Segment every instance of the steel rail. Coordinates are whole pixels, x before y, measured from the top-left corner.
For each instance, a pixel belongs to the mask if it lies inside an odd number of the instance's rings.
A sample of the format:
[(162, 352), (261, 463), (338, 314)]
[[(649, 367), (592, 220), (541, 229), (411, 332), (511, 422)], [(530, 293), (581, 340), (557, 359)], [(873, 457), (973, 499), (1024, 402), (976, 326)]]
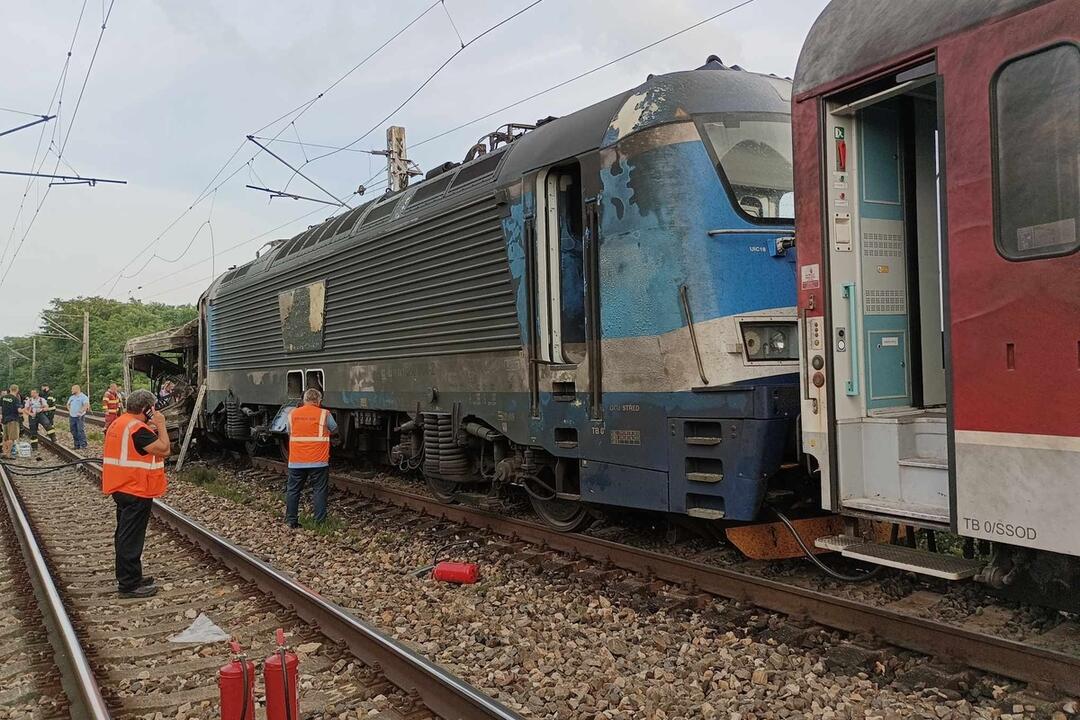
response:
[(53, 580), (43, 552), (35, 536), (26, 511), (4, 467), (0, 464), (0, 490), (14, 531), (22, 550), (26, 566), (47, 630), (48, 639), (53, 648), (54, 659), (60, 672), (61, 683), (70, 704), (71, 717), (84, 718), (91, 720), (108, 720), (112, 716), (102, 695), (95, 675)]
[[(302, 619), (317, 626), (323, 635), (347, 645), (353, 654), (371, 667), (375, 667), (399, 688), (416, 694), (430, 710), (445, 720), (472, 720), (478, 718), (497, 720), (522, 720), (519, 715), (463, 680), (335, 604), (259, 559), (245, 549), (232, 543), (159, 499), (155, 499), (153, 513), (164, 524), (199, 546), (270, 595), (278, 603), (293, 610)], [(52, 441), (40, 438), (43, 445), (69, 461), (81, 458), (75, 452)], [(78, 466), (97, 479), (101, 477), (101, 465), (94, 463)]]
[[(104, 426), (104, 416), (96, 413), (87, 413), (84, 417), (86, 422), (91, 425), (100, 426)], [(57, 408), (54, 412), (61, 417), (69, 417), (68, 411), (63, 409)]]
[[(869, 606), (847, 599), (718, 566), (709, 565), (576, 533), (562, 533), (535, 522), (510, 517), (463, 505), (446, 505), (426, 496), (331, 472), (331, 483), (345, 491), (451, 521), (493, 531), (497, 534), (693, 588), (717, 596), (729, 598), (851, 633), (867, 633), (886, 643), (1018, 680), (1048, 682), (1058, 689), (1074, 695), (1080, 693), (1080, 657), (1057, 652), (880, 607)], [(252, 458), (253, 464), (282, 471), (285, 463), (265, 458)]]

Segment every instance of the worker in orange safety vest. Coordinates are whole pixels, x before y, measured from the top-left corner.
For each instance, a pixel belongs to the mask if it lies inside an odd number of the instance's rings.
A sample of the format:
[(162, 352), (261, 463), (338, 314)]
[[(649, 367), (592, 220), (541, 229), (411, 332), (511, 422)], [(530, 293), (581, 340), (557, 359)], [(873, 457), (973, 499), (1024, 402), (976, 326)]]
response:
[(153, 577), (143, 575), (141, 558), (154, 498), (164, 494), (166, 487), (164, 460), (172, 451), (164, 416), (154, 409), (156, 398), (148, 390), (136, 390), (127, 398), (125, 411), (106, 429), (103, 456), (102, 491), (114, 498), (117, 522), (114, 536), (115, 572), (120, 598), (145, 598), (156, 594), (158, 590)]
[(300, 527), (298, 517), (300, 496), (306, 484), (310, 483), (312, 488), (315, 523), (325, 522), (327, 511), (328, 482), (330, 449), (330, 434), (337, 432), (337, 425), (329, 411), (321, 407), (322, 393), (314, 388), (310, 388), (303, 394), (303, 405), (290, 411), (287, 417), (287, 425), (289, 434), (288, 477), (286, 489), (286, 523), (293, 529)]
[(121, 401), (118, 387), (116, 383), (111, 383), (108, 390), (103, 394), (102, 404), (105, 415), (105, 420), (104, 425), (107, 429), (120, 413), (120, 407)]

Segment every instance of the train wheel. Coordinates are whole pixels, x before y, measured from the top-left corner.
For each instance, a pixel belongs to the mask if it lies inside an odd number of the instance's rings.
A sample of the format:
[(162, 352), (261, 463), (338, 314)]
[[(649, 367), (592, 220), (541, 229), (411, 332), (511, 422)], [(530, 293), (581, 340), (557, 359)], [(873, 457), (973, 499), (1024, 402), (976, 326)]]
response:
[(584, 504), (577, 501), (553, 498), (549, 499), (542, 499), (529, 492), (530, 502), (535, 512), (545, 523), (562, 532), (575, 532), (587, 528), (594, 520)]
[(428, 488), (437, 500), (443, 503), (449, 504), (455, 501), (458, 488), (458, 483), (450, 481), (432, 478), (425, 475), (425, 481)]

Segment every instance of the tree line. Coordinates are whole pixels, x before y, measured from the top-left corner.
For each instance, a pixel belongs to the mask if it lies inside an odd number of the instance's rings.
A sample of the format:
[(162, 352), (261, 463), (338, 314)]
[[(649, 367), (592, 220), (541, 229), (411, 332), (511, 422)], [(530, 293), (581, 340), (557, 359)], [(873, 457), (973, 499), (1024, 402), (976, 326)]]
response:
[[(66, 398), (72, 384), (80, 384), (85, 392), (86, 379), (81, 364), (84, 311), (89, 313), (89, 343), (90, 389), (93, 394), (94, 410), (99, 410), (97, 401), (110, 382), (123, 383), (123, 348), (128, 339), (181, 325), (196, 317), (197, 311), (195, 305), (170, 305), (158, 303), (146, 303), (136, 300), (120, 301), (98, 297), (80, 297), (75, 299), (53, 299), (42, 312), (43, 318), (37, 332), (23, 336), (8, 336), (0, 340), (0, 387), (6, 388), (13, 383), (18, 384), (24, 391), (47, 383), (60, 400)], [(146, 387), (146, 378), (135, 373), (131, 378), (134, 387)]]

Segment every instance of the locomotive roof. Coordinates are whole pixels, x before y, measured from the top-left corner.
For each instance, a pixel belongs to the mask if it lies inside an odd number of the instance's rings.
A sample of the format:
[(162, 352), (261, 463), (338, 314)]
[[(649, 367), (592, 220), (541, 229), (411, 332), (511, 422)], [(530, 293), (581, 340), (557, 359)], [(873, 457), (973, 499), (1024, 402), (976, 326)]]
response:
[(498, 184), (515, 180), (523, 173), (614, 143), (634, 132), (694, 115), (731, 112), (790, 112), (790, 79), (746, 71), (736, 65), (727, 66), (714, 56), (697, 69), (652, 76), (639, 86), (545, 124), (514, 142), (511, 155), (499, 173)]
[(832, 0), (813, 24), (804, 43), (797, 65), (794, 81), (794, 93), (800, 95), (825, 84), (875, 67), (946, 36), (980, 24), (993, 17), (1015, 13), (1051, 0)]
[(329, 240), (362, 231), (377, 222), (388, 229), (399, 215), (399, 204), (409, 215), (417, 205), (428, 209), (442, 197), (448, 198), (460, 188), (501, 187), (521, 179), (521, 175), (613, 144), (635, 132), (666, 123), (686, 120), (695, 115), (735, 112), (790, 113), (791, 80), (746, 71), (736, 65), (728, 67), (713, 55), (698, 69), (651, 76), (640, 85), (562, 117), (546, 122), (510, 144), (396, 193), (379, 196), (358, 207), (339, 214), (288, 239), (276, 241), (273, 248), (251, 262), (229, 270), (214, 282), (209, 291), (250, 274), (254, 275), (290, 257)]

